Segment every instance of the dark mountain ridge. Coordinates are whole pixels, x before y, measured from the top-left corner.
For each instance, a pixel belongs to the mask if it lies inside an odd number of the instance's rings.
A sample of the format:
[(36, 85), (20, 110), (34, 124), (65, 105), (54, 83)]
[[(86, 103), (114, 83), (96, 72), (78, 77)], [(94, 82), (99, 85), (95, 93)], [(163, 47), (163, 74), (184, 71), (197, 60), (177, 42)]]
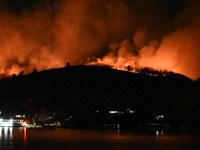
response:
[(6, 79), (0, 80), (0, 92), (1, 110), (7, 112), (19, 110), (35, 114), (57, 113), (63, 116), (67, 114), (80, 114), (83, 116), (90, 116), (92, 113), (97, 111), (106, 112), (110, 110), (122, 110), (128, 108), (134, 109), (138, 114), (152, 114), (161, 113), (170, 116), (178, 115), (188, 117), (195, 114), (196, 116), (199, 110), (200, 86), (199, 81), (193, 81), (182, 75), (171, 72), (166, 75), (152, 76), (144, 73), (142, 74), (112, 69), (106, 66), (70, 66), (62, 68), (48, 70), (40, 72), (36, 72), (26, 75), (22, 75)]

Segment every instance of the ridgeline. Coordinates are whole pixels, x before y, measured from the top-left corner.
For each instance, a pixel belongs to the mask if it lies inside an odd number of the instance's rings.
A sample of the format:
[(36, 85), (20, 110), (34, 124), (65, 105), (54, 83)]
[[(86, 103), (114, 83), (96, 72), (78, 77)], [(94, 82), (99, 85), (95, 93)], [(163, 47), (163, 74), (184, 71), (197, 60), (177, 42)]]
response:
[(200, 101), (200, 80), (193, 81), (182, 75), (171, 72), (169, 72), (163, 75), (162, 73), (156, 76), (149, 75), (149, 73), (135, 73), (112, 69), (107, 66), (69, 66), (57, 69), (53, 69), (39, 72), (36, 71), (30, 74), (15, 76), (11, 78), (0, 79), (0, 110), (5, 114), (20, 112), (33, 116), (37, 114), (37, 116), (48, 114), (55, 114), (63, 119), (67, 115), (81, 116), (81, 118), (87, 120), (93, 116), (94, 112), (107, 112), (111, 110), (123, 110), (127, 108), (133, 109), (136, 113), (144, 118), (154, 114), (164, 114), (172, 120), (174, 118), (178, 118), (184, 122), (188, 120), (194, 122), (194, 120), (199, 119)]

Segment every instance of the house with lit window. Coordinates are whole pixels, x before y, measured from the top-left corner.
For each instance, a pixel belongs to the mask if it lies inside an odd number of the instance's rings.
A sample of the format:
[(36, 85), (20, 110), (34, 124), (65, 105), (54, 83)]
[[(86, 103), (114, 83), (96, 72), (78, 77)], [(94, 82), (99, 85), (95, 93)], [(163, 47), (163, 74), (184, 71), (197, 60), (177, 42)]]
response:
[(17, 114), (16, 115), (12, 114), (2, 114), (1, 110), (0, 112), (0, 127), (21, 127), (23, 126), (24, 118), (25, 120), (25, 115)]

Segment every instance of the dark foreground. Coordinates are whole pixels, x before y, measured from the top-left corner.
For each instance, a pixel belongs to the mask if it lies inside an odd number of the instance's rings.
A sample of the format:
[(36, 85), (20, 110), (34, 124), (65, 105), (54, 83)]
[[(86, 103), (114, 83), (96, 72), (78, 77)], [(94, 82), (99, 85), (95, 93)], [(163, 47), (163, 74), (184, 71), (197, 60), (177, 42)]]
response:
[(158, 150), (199, 150), (200, 144), (200, 135), (180, 134), (174, 134), (158, 131), (143, 134), (139, 133), (121, 131), (113, 130), (83, 130), (61, 129), (38, 129), (20, 128), (16, 128), (0, 127), (0, 149), (6, 150), (19, 149), (25, 149), (42, 150), (49, 149), (47, 150), (56, 149), (64, 149), (71, 150), (77, 149), (86, 150), (88, 149), (103, 150), (107, 149), (112, 150)]

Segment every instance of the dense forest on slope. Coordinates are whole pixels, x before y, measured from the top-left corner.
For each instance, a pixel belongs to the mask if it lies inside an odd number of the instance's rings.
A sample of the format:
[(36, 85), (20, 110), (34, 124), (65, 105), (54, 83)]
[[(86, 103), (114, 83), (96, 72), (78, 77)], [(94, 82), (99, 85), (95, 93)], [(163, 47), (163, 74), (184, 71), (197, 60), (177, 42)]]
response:
[(112, 69), (106, 66), (70, 66), (62, 68), (48, 70), (40, 72), (36, 71), (27, 75), (21, 75), (3, 79), (0, 80), (0, 93), (1, 111), (8, 113), (14, 111), (24, 111), (27, 113), (42, 115), (50, 113), (56, 113), (61, 116), (65, 116), (67, 114), (80, 114), (83, 116), (89, 116), (94, 112), (98, 111), (105, 112), (111, 110), (122, 110), (128, 108), (134, 109), (136, 113), (145, 114), (164, 113), (165, 115), (172, 116), (178, 115), (184, 117), (190, 117), (198, 114), (200, 107), (200, 80), (194, 81), (180, 74), (171, 73), (165, 76), (162, 75), (158, 76), (152, 76), (144, 73), (142, 74)]

